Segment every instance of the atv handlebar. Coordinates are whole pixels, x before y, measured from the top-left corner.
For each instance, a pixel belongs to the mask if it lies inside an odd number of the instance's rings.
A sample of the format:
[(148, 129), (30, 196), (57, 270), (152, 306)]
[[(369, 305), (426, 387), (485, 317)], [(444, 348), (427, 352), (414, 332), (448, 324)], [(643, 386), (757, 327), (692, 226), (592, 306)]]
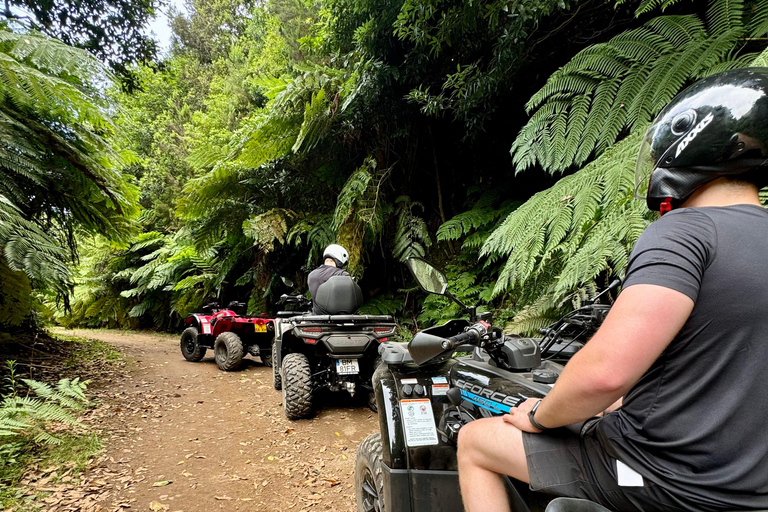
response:
[(487, 322), (481, 321), (467, 328), (465, 332), (445, 339), (443, 343), (443, 348), (447, 350), (455, 349), (461, 345), (467, 343), (476, 344), (486, 335), (490, 326)]

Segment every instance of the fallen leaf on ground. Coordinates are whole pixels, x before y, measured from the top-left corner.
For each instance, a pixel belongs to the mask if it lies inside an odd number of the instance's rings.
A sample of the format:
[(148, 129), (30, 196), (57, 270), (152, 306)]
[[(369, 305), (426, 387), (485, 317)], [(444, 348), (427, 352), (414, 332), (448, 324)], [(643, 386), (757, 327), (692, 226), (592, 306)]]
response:
[(155, 482), (151, 485), (154, 487), (161, 487), (166, 486), (172, 483), (172, 481), (170, 480), (164, 480), (166, 481), (161, 481)]

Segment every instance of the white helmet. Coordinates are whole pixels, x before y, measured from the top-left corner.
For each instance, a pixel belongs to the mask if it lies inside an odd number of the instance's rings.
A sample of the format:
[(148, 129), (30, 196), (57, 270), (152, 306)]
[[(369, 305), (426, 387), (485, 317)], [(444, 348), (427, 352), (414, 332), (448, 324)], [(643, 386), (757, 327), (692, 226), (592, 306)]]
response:
[(334, 260), (337, 267), (342, 268), (349, 261), (349, 256), (346, 250), (341, 246), (337, 244), (332, 244), (325, 248), (323, 255), (323, 259), (329, 258)]

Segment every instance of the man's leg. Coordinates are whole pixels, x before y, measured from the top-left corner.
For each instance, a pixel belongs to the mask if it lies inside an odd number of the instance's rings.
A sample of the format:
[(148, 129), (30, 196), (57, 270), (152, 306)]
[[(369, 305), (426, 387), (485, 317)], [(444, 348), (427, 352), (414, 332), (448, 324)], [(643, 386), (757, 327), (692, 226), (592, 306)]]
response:
[(458, 440), (458, 460), (460, 487), (465, 510), (469, 512), (508, 512), (510, 508), (504, 483), (501, 475), (508, 475), (518, 480), (529, 482), (529, 477), (521, 431), (498, 417), (478, 420), (468, 423), (461, 428)]

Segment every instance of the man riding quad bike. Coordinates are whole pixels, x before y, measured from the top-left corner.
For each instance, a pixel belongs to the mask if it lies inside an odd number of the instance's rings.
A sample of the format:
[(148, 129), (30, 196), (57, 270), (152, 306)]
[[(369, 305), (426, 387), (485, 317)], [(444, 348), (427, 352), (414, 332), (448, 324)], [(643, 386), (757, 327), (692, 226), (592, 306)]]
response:
[(180, 343), (181, 352), (187, 361), (198, 362), (204, 358), (207, 349), (213, 349), (216, 363), (221, 370), (228, 371), (236, 370), (240, 367), (243, 357), (247, 354), (261, 358), (262, 362), (265, 366), (272, 366), (272, 342), (274, 338), (275, 321), (265, 316), (251, 316), (238, 314), (233, 310), (244, 308), (245, 303), (233, 301), (225, 308), (221, 308), (215, 302), (204, 305), (202, 314), (191, 314), (185, 320), (187, 327), (182, 333)]
[[(311, 313), (278, 312), (279, 325), (274, 348), (274, 383), (276, 389), (282, 389), (284, 412), (292, 420), (308, 417), (312, 415), (318, 393), (323, 389), (334, 391), (345, 390), (353, 396), (361, 390), (369, 396), (369, 406), (374, 407), (371, 378), (378, 362), (378, 346), (395, 333), (397, 327), (392, 316), (386, 315), (356, 315), (363, 301), (360, 286), (345, 272), (337, 272), (336, 261), (329, 261), (328, 248), (325, 253), (326, 261), (321, 279), (315, 280), (311, 274), (308, 280), (314, 291)], [(285, 296), (283, 301), (307, 307), (310, 303), (302, 296)], [(344, 259), (335, 258), (343, 265), (349, 257), (337, 249), (336, 253)], [(344, 249), (339, 246), (330, 246), (331, 251), (335, 248)]]
[[(435, 347), (450, 351), (457, 342), (470, 341), (490, 355), (494, 364), (461, 360), (448, 371), (456, 408), (443, 425), (426, 419), (418, 424), (403, 409), (403, 389), (376, 371), (377, 400), (391, 409), (394, 435), (381, 439), (382, 461), (360, 466), (381, 486), (361, 485), (359, 492), (380, 488), (388, 510), (415, 510), (445, 496), (455, 484), (455, 474), (433, 471), (442, 464), (448, 470), (456, 455), (463, 507), (467, 510), (526, 510), (530, 500), (510, 498), (510, 477), (535, 491), (590, 500), (615, 511), (683, 510), (759, 510), (768, 508), (768, 440), (763, 433), (768, 407), (765, 378), (768, 367), (768, 314), (768, 275), (764, 272), (768, 241), (768, 212), (761, 204), (757, 191), (768, 183), (768, 68), (750, 68), (725, 72), (700, 80), (674, 98), (649, 128), (636, 165), (636, 194), (664, 216), (649, 226), (636, 243), (629, 260), (623, 289), (597, 332), (564, 366), (553, 388), (536, 391), (526, 378), (503, 368), (509, 359), (495, 338), (478, 327), (440, 332), (411, 343), (410, 353), (416, 363), (429, 363), (442, 357)], [(497, 416), (478, 418), (464, 404), (469, 400), (501, 412)], [(446, 450), (437, 434), (449, 438), (458, 426), (457, 449)], [(428, 366), (413, 371), (415, 379), (431, 378), (435, 371)], [(441, 420), (448, 408), (426, 406), (425, 410)], [(361, 455), (374, 451), (375, 442), (362, 443)], [(396, 492), (385, 490), (396, 480), (403, 482)], [(404, 444), (408, 450), (386, 453)]]

